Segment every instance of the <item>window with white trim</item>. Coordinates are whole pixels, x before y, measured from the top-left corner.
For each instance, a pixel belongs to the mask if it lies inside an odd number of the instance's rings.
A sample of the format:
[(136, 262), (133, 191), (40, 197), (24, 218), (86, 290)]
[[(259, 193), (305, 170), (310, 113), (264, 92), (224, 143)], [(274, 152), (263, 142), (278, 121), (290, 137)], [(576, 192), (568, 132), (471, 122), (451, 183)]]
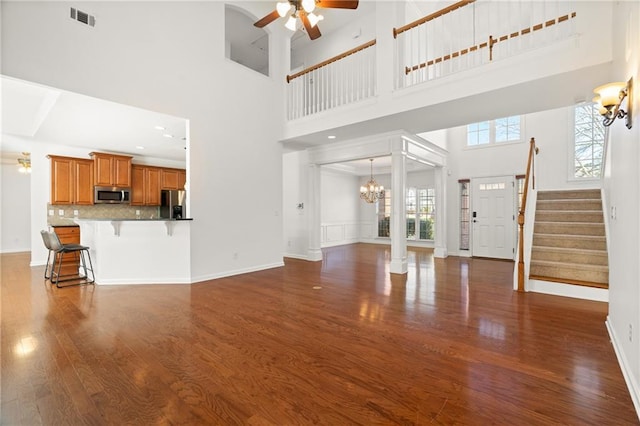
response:
[[(435, 204), (435, 189), (431, 188), (419, 188), (411, 187), (406, 190), (405, 204), (406, 214), (406, 238), (410, 240), (434, 240), (435, 236), (435, 221), (436, 217)], [(385, 197), (377, 202), (378, 237), (390, 237), (391, 194), (391, 190), (385, 190)]]
[(592, 103), (587, 103), (574, 106), (574, 121), (573, 154), (573, 167), (572, 174), (573, 178), (597, 178), (601, 176), (602, 166), (604, 151), (605, 130), (601, 116), (596, 105)]
[(471, 124), (467, 125), (467, 146), (479, 146), (503, 143), (506, 142), (514, 142), (521, 141), (521, 116), (517, 115), (486, 121)]

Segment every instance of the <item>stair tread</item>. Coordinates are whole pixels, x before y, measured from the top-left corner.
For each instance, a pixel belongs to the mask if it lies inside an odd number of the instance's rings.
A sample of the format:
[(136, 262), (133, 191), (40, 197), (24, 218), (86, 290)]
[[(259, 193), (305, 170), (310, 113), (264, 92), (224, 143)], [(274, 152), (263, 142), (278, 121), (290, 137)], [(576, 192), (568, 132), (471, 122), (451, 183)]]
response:
[(542, 275), (530, 274), (528, 278), (541, 281), (555, 282), (561, 284), (577, 285), (597, 288), (608, 289), (608, 282), (605, 283), (589, 281), (578, 280), (568, 279), (559, 278)]
[(550, 237), (563, 237), (570, 238), (591, 239), (600, 241), (605, 240), (605, 236), (581, 235), (583, 234), (574, 235), (576, 234), (560, 234), (540, 233), (536, 233), (534, 232), (533, 236)]
[(576, 269), (596, 271), (608, 271), (608, 265), (604, 265), (582, 264), (578, 263), (562, 262), (542, 260), (531, 260), (531, 267), (535, 266), (535, 265), (551, 267)]
[(557, 252), (572, 253), (600, 254), (604, 255), (608, 254), (606, 249), (595, 249), (573, 248), (561, 247), (547, 246), (543, 246), (533, 245), (531, 250), (540, 250)]

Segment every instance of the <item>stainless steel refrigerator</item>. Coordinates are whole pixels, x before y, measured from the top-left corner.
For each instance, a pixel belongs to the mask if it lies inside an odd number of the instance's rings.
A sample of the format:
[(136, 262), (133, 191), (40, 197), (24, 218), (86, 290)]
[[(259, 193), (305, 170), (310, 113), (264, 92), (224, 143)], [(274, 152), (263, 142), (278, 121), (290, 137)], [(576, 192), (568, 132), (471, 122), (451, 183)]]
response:
[(186, 218), (186, 190), (161, 190), (161, 196), (160, 217), (170, 219), (182, 219)]

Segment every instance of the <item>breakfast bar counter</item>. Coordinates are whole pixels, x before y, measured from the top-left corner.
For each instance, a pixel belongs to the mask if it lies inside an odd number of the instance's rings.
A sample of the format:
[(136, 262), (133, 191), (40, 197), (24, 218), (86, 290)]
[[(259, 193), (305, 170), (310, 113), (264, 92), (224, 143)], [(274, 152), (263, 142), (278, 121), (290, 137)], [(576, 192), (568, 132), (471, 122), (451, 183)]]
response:
[(167, 284), (190, 283), (190, 219), (177, 220), (171, 219), (74, 219), (80, 227), (81, 244), (89, 246), (97, 284)]

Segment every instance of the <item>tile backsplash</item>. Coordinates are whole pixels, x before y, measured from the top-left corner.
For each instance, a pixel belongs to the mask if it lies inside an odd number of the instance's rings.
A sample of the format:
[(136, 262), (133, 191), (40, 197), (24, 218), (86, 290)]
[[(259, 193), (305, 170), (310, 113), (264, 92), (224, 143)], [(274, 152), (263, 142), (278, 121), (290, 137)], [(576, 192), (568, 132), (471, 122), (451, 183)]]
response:
[[(156, 206), (134, 206), (123, 204), (108, 204), (86, 205), (55, 205), (47, 204), (47, 225), (61, 225), (72, 224), (74, 218), (87, 219), (149, 219), (158, 218), (160, 208)], [(48, 214), (53, 209), (53, 216)], [(77, 215), (74, 215), (74, 211), (77, 211)], [(136, 214), (139, 210), (139, 216)], [(62, 215), (59, 214), (62, 210)]]

